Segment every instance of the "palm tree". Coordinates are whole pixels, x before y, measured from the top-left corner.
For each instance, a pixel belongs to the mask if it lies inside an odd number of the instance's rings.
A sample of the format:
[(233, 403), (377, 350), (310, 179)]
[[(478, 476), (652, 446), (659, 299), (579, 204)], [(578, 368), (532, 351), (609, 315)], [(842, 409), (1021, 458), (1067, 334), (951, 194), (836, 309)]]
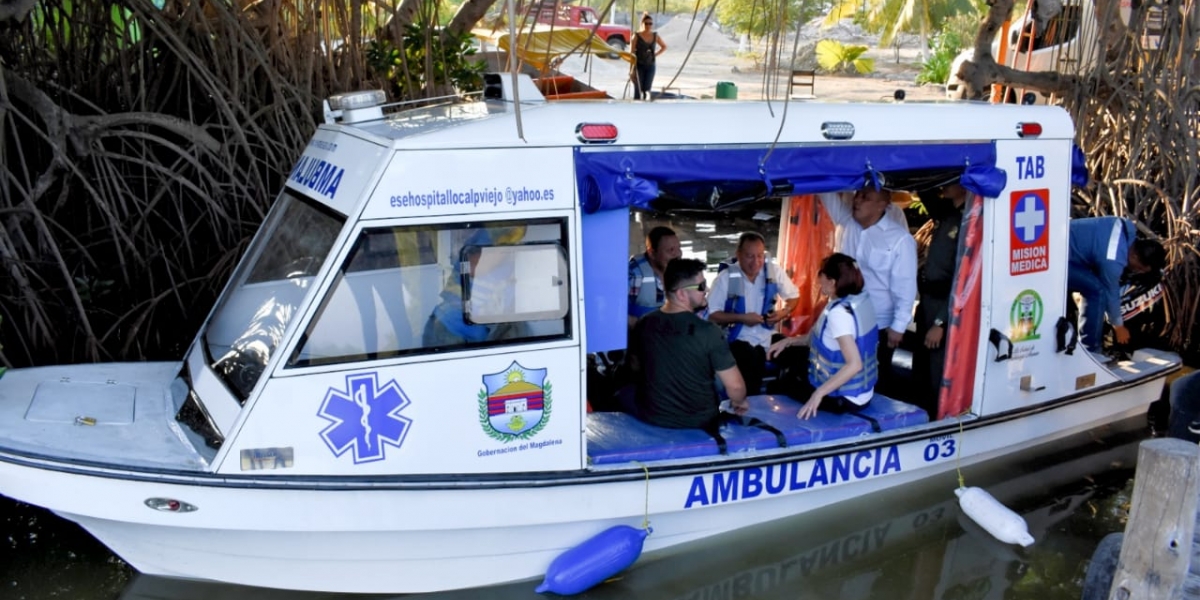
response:
[(824, 24), (831, 25), (859, 11), (863, 13), (864, 27), (867, 31), (881, 34), (880, 45), (889, 46), (900, 32), (918, 33), (920, 39), (921, 60), (926, 61), (930, 33), (940, 28), (945, 19), (958, 14), (979, 14), (979, 7), (971, 0), (840, 0), (827, 15)]

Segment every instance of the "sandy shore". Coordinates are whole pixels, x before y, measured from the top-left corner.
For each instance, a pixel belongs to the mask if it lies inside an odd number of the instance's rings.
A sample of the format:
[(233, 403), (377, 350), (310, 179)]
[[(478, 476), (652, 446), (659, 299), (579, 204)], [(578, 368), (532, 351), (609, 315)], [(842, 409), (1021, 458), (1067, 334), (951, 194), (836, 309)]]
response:
[[(718, 82), (731, 82), (736, 86), (739, 99), (767, 99), (769, 89), (771, 98), (783, 98), (787, 93), (788, 67), (769, 74), (752, 54), (764, 55), (762, 48), (749, 48), (750, 52), (739, 52), (739, 41), (710, 25), (702, 29), (700, 20), (693, 23), (689, 17), (660, 17), (656, 19), (658, 32), (669, 49), (659, 57), (653, 89), (660, 91), (666, 86), (672, 92), (697, 98), (714, 97)], [(812, 24), (802, 29), (800, 47), (810, 46), (820, 40), (829, 38), (868, 46), (867, 56), (875, 60), (875, 72), (868, 75), (817, 74), (814, 90), (817, 100), (869, 101), (892, 98), (896, 90), (904, 90), (908, 100), (938, 100), (945, 99), (943, 85), (918, 85), (914, 82), (920, 60), (914, 40), (898, 49), (877, 47), (875, 38), (863, 35), (854, 28), (840, 25), (825, 30)], [(616, 98), (632, 97), (632, 86), (628, 84), (629, 64), (624, 61), (592, 57), (571, 56), (559, 69)], [(792, 44), (789, 39), (784, 44), (790, 57)]]

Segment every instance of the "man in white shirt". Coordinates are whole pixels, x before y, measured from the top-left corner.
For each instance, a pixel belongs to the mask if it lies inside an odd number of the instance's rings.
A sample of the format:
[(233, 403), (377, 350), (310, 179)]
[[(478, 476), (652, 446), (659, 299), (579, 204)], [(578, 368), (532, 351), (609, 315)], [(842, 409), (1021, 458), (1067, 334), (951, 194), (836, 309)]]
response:
[[(776, 264), (766, 262), (765, 240), (759, 233), (748, 232), (741, 235), (737, 246), (735, 263), (718, 274), (709, 293), (709, 320), (726, 328), (731, 351), (745, 382), (749, 395), (757, 394), (761, 388), (766, 359), (766, 352), (777, 324), (789, 315), (798, 301), (799, 291), (783, 270)], [(783, 305), (777, 308), (777, 300), (783, 300)]]
[(864, 279), (864, 291), (871, 299), (880, 333), (878, 357), (880, 371), (877, 389), (886, 395), (895, 393), (891, 364), (892, 356), (912, 318), (917, 292), (917, 260), (916, 243), (909, 231), (902, 211), (891, 204), (890, 190), (867, 187), (857, 191), (849, 203), (837, 194), (820, 194), (825, 209), (837, 226), (836, 250), (857, 260)]

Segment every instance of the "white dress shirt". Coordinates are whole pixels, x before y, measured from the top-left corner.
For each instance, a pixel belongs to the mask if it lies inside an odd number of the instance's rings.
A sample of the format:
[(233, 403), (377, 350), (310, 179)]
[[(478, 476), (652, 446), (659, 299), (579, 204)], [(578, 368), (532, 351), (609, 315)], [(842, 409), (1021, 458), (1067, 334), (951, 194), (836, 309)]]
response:
[[(798, 289), (781, 267), (774, 263), (766, 262), (755, 280), (751, 281), (743, 274), (743, 294), (747, 313), (757, 313), (763, 305), (763, 296), (766, 284), (765, 274), (769, 268), (771, 277), (777, 286), (777, 297), (786, 301), (799, 297)], [(730, 274), (735, 269), (740, 269), (736, 263), (720, 273), (715, 280), (708, 294), (709, 314), (724, 311), (728, 295)], [(774, 329), (758, 326), (743, 325), (737, 337), (729, 342), (739, 340), (765, 348), (769, 347)]]
[(917, 295), (917, 256), (915, 240), (909, 232), (902, 210), (890, 204), (883, 217), (875, 224), (865, 229), (854, 219), (850, 200), (833, 193), (820, 194), (821, 202), (837, 226), (836, 245), (837, 251), (854, 258), (858, 263), (864, 279), (864, 290), (868, 295), (875, 310), (877, 324), (881, 330), (887, 328), (897, 332), (904, 332), (911, 320)]

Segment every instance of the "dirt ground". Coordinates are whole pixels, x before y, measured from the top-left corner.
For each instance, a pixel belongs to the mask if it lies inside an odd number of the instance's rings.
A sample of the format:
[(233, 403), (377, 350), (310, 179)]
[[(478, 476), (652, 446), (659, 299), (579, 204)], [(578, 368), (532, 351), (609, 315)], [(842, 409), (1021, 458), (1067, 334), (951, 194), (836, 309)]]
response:
[[(710, 25), (701, 32), (701, 20), (692, 22), (689, 16), (658, 16), (656, 30), (669, 48), (658, 59), (653, 89), (660, 92), (667, 86), (668, 91), (696, 98), (713, 98), (718, 82), (731, 82), (736, 86), (739, 99), (766, 99), (765, 88), (773, 91), (771, 98), (782, 98), (787, 94), (788, 70), (780, 70), (774, 82), (753, 54), (763, 55), (762, 49), (750, 47), (748, 52), (739, 52), (738, 40)], [(813, 92), (817, 100), (863, 101), (890, 100), (896, 90), (904, 90), (907, 100), (940, 100), (946, 98), (942, 85), (917, 85), (915, 81), (920, 60), (916, 40), (906, 40), (899, 49), (878, 47), (877, 40), (845, 21), (831, 28), (820, 28), (814, 22), (802, 28), (800, 47), (811, 46), (821, 39), (837, 39), (846, 43), (868, 45), (866, 56), (875, 59), (875, 71), (868, 75), (849, 75), (817, 74)], [(605, 90), (616, 99), (632, 97), (632, 86), (628, 84), (629, 64), (624, 61), (603, 58), (571, 56), (559, 69), (596, 88)], [(789, 54), (792, 44), (789, 39), (785, 44)]]

